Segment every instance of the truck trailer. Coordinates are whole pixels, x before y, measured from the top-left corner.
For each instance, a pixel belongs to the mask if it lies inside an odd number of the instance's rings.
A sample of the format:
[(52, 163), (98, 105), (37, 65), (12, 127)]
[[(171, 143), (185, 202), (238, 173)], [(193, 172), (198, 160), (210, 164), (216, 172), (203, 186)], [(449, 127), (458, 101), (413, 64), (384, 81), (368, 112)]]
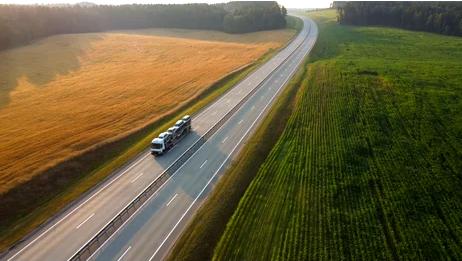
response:
[(165, 132), (162, 132), (158, 137), (153, 139), (151, 143), (151, 154), (156, 155), (162, 155), (174, 146), (185, 136), (191, 131), (191, 118), (188, 114), (181, 119), (176, 122), (175, 125), (170, 128)]

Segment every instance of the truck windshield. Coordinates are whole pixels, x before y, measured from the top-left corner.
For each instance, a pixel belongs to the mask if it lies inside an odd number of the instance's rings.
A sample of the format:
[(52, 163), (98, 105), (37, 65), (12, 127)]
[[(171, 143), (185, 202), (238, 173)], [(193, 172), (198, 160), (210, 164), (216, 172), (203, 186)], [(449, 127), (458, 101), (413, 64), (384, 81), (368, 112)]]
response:
[(152, 149), (162, 149), (162, 144), (158, 143), (152, 143), (151, 146)]

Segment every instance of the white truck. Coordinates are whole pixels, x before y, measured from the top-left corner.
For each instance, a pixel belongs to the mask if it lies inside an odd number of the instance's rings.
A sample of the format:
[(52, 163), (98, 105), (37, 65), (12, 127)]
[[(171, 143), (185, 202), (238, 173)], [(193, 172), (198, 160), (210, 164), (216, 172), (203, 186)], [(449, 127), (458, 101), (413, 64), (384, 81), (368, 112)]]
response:
[(191, 118), (188, 114), (181, 119), (177, 121), (174, 126), (170, 128), (165, 132), (161, 133), (158, 137), (153, 139), (151, 143), (151, 154), (156, 155), (162, 155), (170, 149), (182, 139), (186, 135), (191, 131)]

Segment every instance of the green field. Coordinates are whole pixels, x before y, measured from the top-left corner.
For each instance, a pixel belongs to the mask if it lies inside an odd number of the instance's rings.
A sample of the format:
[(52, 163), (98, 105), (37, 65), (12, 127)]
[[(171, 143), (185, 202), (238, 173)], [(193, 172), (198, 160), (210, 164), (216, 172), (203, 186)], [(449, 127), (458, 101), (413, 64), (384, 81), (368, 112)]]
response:
[(308, 65), (308, 75), (301, 84), (294, 111), (289, 119), (284, 131), (242, 198), (214, 252), (214, 260), (448, 260), (462, 260), (462, 38), (378, 27), (353, 27), (336, 25), (334, 10), (309, 13), (319, 25), (320, 35)]

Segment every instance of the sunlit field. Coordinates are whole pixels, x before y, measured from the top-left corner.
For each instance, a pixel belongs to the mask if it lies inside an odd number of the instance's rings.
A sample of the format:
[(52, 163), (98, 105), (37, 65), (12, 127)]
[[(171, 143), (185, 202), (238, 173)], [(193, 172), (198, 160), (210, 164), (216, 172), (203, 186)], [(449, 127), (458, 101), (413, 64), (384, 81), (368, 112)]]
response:
[(336, 23), (335, 10), (308, 13), (319, 25), (319, 38), (311, 55), (306, 77), (300, 84), (295, 107), (283, 133), (242, 198), (214, 252), (214, 260), (462, 260), (462, 113), (462, 38), (380, 27), (365, 27), (343, 26)]
[(81, 153), (103, 141), (116, 138), (153, 121), (198, 95), (214, 82), (230, 72), (254, 61), (270, 50), (280, 47), (294, 34), (294, 30), (281, 30), (235, 35), (218, 32), (171, 29), (149, 29), (145, 30), (119, 31), (100, 33), (59, 35), (47, 38), (26, 46), (0, 52), (0, 194), (59, 162)]

